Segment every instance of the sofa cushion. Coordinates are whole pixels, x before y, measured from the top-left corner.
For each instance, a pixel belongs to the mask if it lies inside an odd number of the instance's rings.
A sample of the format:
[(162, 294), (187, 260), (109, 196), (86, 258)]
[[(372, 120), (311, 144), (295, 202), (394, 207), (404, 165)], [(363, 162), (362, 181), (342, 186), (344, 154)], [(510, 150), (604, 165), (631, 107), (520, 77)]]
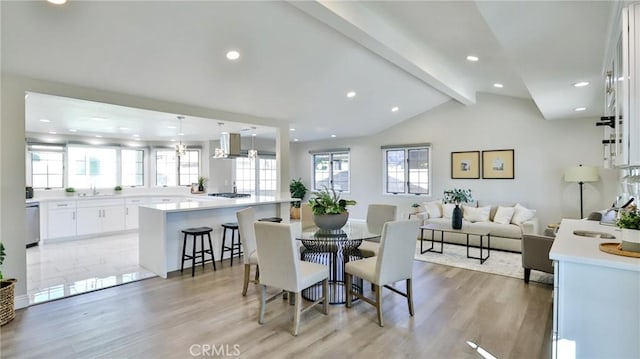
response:
[(448, 203), (443, 205), (443, 218), (448, 218), (449, 220), (452, 216), (453, 209), (455, 208), (455, 204), (451, 203)]
[(482, 207), (472, 207), (463, 205), (463, 218), (470, 222), (484, 222), (489, 221), (490, 206)]
[(485, 230), (489, 231), (490, 235), (493, 236), (509, 238), (515, 238), (520, 239), (522, 236), (522, 229), (518, 225), (512, 224), (500, 224), (493, 222), (478, 222), (470, 224), (470, 228)]
[(500, 224), (510, 224), (515, 211), (514, 207), (507, 207), (499, 206), (494, 216), (493, 221), (494, 222)]
[(426, 211), (427, 213), (429, 218), (440, 218), (443, 216), (442, 203), (441, 201), (432, 201), (430, 202), (424, 202), (423, 201), (422, 206)]
[(519, 225), (535, 217), (536, 211), (536, 210), (529, 209), (523, 206), (518, 203), (514, 207), (514, 214), (512, 218), (511, 223), (518, 225)]

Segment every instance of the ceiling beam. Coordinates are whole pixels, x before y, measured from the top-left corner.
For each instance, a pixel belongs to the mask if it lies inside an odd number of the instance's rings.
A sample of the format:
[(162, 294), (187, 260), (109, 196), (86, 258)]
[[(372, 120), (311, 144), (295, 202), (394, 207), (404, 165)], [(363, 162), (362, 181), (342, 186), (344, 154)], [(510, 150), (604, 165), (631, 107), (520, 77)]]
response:
[(464, 81), (464, 77), (447, 64), (446, 59), (426, 44), (417, 39), (412, 38), (410, 34), (399, 31), (380, 15), (373, 12), (364, 5), (357, 2), (309, 1), (290, 1), (291, 5), (322, 22), (388, 61), (428, 85), (463, 104), (467, 105), (475, 103), (475, 91), (470, 84)]

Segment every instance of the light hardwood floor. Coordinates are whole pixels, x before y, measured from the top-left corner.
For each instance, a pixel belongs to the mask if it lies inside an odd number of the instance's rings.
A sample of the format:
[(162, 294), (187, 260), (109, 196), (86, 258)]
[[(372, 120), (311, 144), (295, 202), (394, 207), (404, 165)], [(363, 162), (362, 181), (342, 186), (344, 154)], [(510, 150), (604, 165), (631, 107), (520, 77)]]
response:
[(243, 358), (308, 358), (312, 357), (335, 358), (355, 357), (376, 358), (481, 358), (480, 354), (466, 342), (473, 343), (497, 358), (549, 358), (551, 349), (550, 335), (552, 324), (552, 289), (550, 285), (536, 283), (524, 284), (523, 280), (417, 261), (414, 265), (415, 317), (409, 316), (405, 298), (386, 290), (383, 294), (384, 328), (378, 326), (374, 307), (359, 301), (350, 310), (341, 305), (330, 306), (328, 317), (313, 309), (302, 316), (299, 336), (293, 337), (290, 333), (293, 308), (283, 299), (268, 303), (264, 325), (258, 325), (258, 286), (251, 284), (246, 297), (241, 297), (243, 266), (237, 264), (230, 268), (228, 261), (214, 273), (209, 265), (204, 273), (200, 267), (193, 279), (188, 272), (166, 279), (155, 278), (38, 305), (18, 311), (15, 319), (0, 329), (0, 358), (173, 358), (239, 356)]

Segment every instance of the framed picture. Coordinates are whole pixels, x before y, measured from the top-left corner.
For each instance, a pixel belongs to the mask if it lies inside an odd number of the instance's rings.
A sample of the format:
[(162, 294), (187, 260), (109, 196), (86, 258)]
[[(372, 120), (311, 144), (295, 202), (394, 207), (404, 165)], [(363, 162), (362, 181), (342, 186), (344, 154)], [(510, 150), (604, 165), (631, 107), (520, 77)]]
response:
[(480, 179), (480, 151), (466, 151), (464, 152), (451, 152), (451, 179)]
[(482, 151), (482, 160), (483, 164), (482, 175), (484, 179), (514, 179), (514, 149), (506, 149), (504, 150), (498, 150)]

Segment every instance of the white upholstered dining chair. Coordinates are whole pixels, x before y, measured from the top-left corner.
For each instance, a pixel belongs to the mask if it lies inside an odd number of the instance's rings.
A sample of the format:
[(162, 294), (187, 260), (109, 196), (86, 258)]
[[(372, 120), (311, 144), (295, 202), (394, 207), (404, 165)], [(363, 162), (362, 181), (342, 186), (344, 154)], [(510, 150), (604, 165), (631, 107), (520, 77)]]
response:
[[(368, 207), (366, 221), (370, 233), (381, 233), (384, 223), (396, 220), (397, 212), (397, 206), (384, 204), (370, 204)], [(361, 245), (358, 247), (363, 257), (371, 257), (377, 255), (379, 248), (380, 236), (362, 241)]]
[[(271, 298), (266, 298), (266, 287), (271, 286), (281, 289), (294, 296), (295, 307), (293, 328), (292, 332), (294, 336), (298, 334), (300, 315), (321, 302), (323, 303), (323, 313), (328, 315), (328, 282), (329, 270), (327, 266), (315, 263), (300, 261), (299, 252), (289, 223), (254, 222), (260, 272), (260, 298), (259, 323), (263, 325), (266, 303), (280, 296), (280, 292)], [(322, 281), (323, 291), (322, 297), (310, 305), (303, 309), (301, 291), (313, 285)]]
[[(420, 222), (416, 220), (403, 220), (399, 221), (386, 222), (383, 227), (379, 252), (377, 256), (349, 262), (345, 266), (346, 288), (348, 288), (346, 306), (351, 308), (353, 295), (376, 307), (379, 325), (383, 327), (382, 308), (382, 286), (406, 297), (410, 315), (414, 314), (412, 290), (412, 272), (417, 238)], [(361, 278), (372, 283), (375, 294), (375, 300), (366, 297), (352, 289), (353, 276)], [(406, 280), (406, 294), (388, 285), (401, 280)]]
[[(244, 254), (243, 258), (244, 262), (244, 275), (242, 295), (245, 296), (247, 291), (249, 282), (257, 284), (259, 283), (259, 271), (254, 222), (256, 221), (254, 208), (250, 207), (236, 212), (236, 214), (240, 236), (242, 239), (244, 250)], [(251, 265), (256, 267), (254, 280), (250, 280)]]

